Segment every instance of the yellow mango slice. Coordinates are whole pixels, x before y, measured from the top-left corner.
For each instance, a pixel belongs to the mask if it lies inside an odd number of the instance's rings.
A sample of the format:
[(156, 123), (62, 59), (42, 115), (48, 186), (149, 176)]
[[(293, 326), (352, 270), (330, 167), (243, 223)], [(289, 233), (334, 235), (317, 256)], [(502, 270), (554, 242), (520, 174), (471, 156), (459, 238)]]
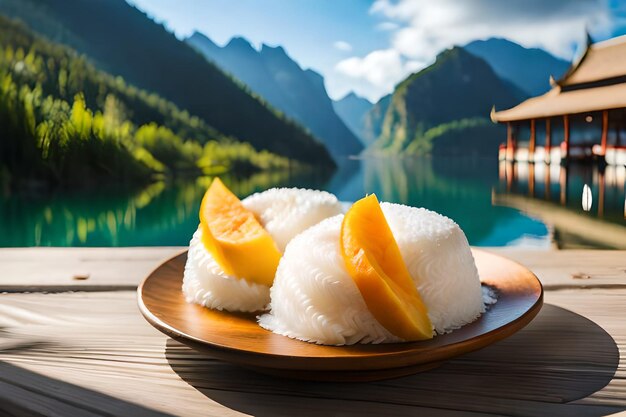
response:
[(274, 278), (281, 254), (272, 238), (259, 222), (253, 213), (245, 208), (240, 201), (222, 182), (219, 178), (215, 178), (203, 198), (200, 210), (200, 225), (202, 232), (202, 241), (205, 247), (225, 273), (260, 284), (271, 286)]
[(356, 284), (370, 311), (379, 323), (394, 335), (407, 341), (425, 340), (433, 337), (432, 325), (428, 316), (426, 308), (416, 288), (402, 257), (397, 244), (375, 195), (369, 195), (355, 203), (346, 214), (342, 222), (340, 238), (341, 253), (348, 272)]

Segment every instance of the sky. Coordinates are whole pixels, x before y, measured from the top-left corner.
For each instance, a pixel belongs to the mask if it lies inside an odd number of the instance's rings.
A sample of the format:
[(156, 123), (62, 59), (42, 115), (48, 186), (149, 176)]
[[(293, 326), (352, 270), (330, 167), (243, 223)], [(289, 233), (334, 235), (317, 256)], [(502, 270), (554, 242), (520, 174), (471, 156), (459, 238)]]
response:
[(626, 0), (349, 0), (127, 0), (183, 39), (196, 31), (203, 33), (219, 45), (225, 45), (233, 36), (243, 36), (258, 48), (263, 43), (273, 46), (281, 45), (302, 68), (311, 68), (324, 76), (326, 88), (331, 98), (338, 99), (352, 91), (374, 102), (393, 91), (394, 86), (409, 75), (431, 64), (439, 52), (454, 45), (463, 45), (473, 40), (494, 37), (503, 37), (527, 47), (538, 47), (569, 61), (573, 59), (585, 38), (585, 27), (596, 42), (626, 33)]

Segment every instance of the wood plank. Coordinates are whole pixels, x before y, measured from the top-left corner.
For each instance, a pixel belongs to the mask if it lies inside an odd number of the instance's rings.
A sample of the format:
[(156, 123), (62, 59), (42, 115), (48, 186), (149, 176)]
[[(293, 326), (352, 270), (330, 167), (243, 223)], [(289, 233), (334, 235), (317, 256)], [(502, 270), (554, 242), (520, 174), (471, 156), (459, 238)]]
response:
[[(587, 290), (570, 290), (550, 292), (546, 293), (546, 301), (559, 305), (565, 305), (573, 311), (578, 311), (588, 319), (600, 325), (614, 341), (619, 349), (619, 365), (612, 380), (604, 389), (576, 402), (580, 404), (590, 404), (595, 403), (608, 404), (612, 403), (619, 404), (626, 404), (626, 323), (624, 319), (626, 315), (626, 290), (589, 289)], [(573, 328), (571, 332), (578, 332), (579, 328)]]
[[(597, 288), (550, 291), (546, 294), (546, 305), (535, 321), (515, 336), (480, 351), (464, 356), (428, 373), (389, 381), (355, 384), (332, 384), (286, 381), (264, 376), (217, 361), (172, 341), (149, 326), (138, 313), (134, 291), (43, 294), (5, 294), (0, 303), (0, 404), (11, 404), (14, 410), (46, 411), (56, 404), (63, 404), (78, 415), (94, 412), (104, 414), (241, 415), (338, 415), (458, 415), (462, 413), (486, 413), (520, 415), (601, 415), (626, 410), (626, 324), (622, 318), (626, 301), (626, 289)], [(31, 391), (17, 396), (20, 389)]]
[(500, 254), (514, 260), (530, 269), (538, 276), (546, 290), (553, 290), (571, 288), (626, 288), (626, 251), (610, 250), (554, 250), (550, 251), (524, 250), (509, 248), (489, 248), (490, 252)]
[[(171, 257), (186, 248), (180, 247), (161, 247), (145, 248), (20, 248), (0, 249), (0, 292), (49, 291), (68, 291), (72, 290), (93, 291), (127, 290), (136, 288), (139, 282), (162, 261)], [(508, 248), (487, 248), (487, 250), (507, 256), (528, 267), (540, 278), (545, 288), (550, 289), (577, 287), (626, 287), (626, 251), (582, 250), (549, 251)], [(85, 275), (90, 276), (85, 280), (74, 279)]]
[(0, 248), (0, 291), (59, 291), (78, 290), (87, 291), (95, 289), (100, 290), (134, 289), (142, 279), (161, 262), (185, 249), (181, 247), (147, 247), (125, 248), (55, 248), (38, 247), (34, 248)]

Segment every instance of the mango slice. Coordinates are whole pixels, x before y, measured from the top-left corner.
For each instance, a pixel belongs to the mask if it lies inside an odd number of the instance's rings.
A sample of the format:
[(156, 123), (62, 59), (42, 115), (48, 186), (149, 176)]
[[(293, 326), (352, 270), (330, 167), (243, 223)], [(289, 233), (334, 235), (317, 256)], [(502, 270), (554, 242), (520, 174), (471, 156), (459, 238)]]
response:
[(203, 198), (200, 210), (200, 225), (202, 232), (202, 241), (205, 247), (225, 273), (256, 283), (271, 286), (274, 278), (281, 254), (277, 246), (269, 234), (258, 221), (253, 212), (246, 209), (238, 198), (225, 186), (219, 178), (215, 178)]
[(433, 329), (424, 304), (416, 288), (402, 257), (397, 244), (375, 195), (369, 195), (355, 203), (346, 214), (342, 222), (340, 238), (341, 253), (347, 269), (363, 297), (369, 310), (380, 324), (394, 335), (407, 341), (431, 339), (433, 335)]

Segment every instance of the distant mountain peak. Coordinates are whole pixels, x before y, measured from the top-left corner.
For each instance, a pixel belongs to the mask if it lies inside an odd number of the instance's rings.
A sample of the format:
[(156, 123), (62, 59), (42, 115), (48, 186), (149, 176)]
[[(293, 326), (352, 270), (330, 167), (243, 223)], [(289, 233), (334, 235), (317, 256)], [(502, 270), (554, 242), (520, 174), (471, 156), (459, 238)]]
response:
[(348, 101), (367, 101), (371, 105), (375, 104), (371, 102), (371, 101), (364, 97), (360, 96), (353, 91), (350, 91), (340, 99), (335, 101), (337, 102)]
[(377, 105), (375, 119), (383, 119), (378, 139), (373, 145), (375, 149), (393, 153), (401, 152), (418, 153), (439, 152), (430, 135), (436, 134), (430, 129), (439, 128), (446, 130), (483, 124), (489, 125), (488, 114), (493, 105), (497, 107), (508, 107), (518, 102), (516, 98), (485, 60), (466, 51), (458, 46), (440, 52), (433, 64), (410, 76), (397, 86), (383, 116), (378, 109), (382, 106)]
[(287, 54), (284, 48), (280, 45), (272, 46), (265, 43), (262, 43), (260, 51), (261, 53), (266, 52), (272, 52), (281, 53), (287, 55)]
[[(216, 63), (221, 69), (237, 78), (274, 107), (295, 121), (303, 125), (327, 146), (333, 155), (340, 156), (357, 154), (362, 150), (362, 144), (336, 113), (325, 88), (323, 76), (311, 69), (302, 69), (296, 61), (291, 58), (282, 46), (273, 46), (263, 43), (259, 50), (253, 50), (248, 41), (242, 38), (234, 38), (224, 48), (203, 48), (196, 42), (196, 47), (204, 53), (206, 58)], [(190, 39), (192, 45), (194, 40)]]
[(265, 44), (261, 44), (261, 50), (259, 51), (261, 55), (282, 56), (286, 57), (290, 59), (289, 56), (283, 47), (279, 45), (275, 46), (267, 45), (269, 44), (263, 43)]
[(194, 31), (191, 36), (188, 37), (188, 39), (202, 39), (203, 41), (207, 41), (213, 44), (215, 44), (210, 38), (201, 32), (197, 31)]
[[(552, 55), (543, 49), (536, 47), (527, 47), (522, 45), (518, 43), (505, 38), (499, 37), (488, 37), (490, 38), (478, 39), (471, 42), (466, 45), (478, 44), (482, 44), (504, 46), (511, 47), (522, 50), (531, 51), (536, 51), (552, 56)], [(465, 49), (469, 49), (466, 46)]]
[(226, 48), (235, 48), (247, 50), (251, 50), (256, 51), (256, 50), (252, 45), (246, 38), (238, 36), (235, 36), (229, 41), (225, 47)]
[(527, 48), (507, 39), (501, 38), (489, 38), (470, 42), (464, 48), (471, 53), (487, 61), (499, 77), (508, 81), (528, 95), (540, 95), (550, 88), (549, 80), (551, 75), (558, 79), (571, 65), (566, 61), (556, 57), (540, 48)]
[(372, 109), (373, 105), (370, 101), (364, 98), (357, 96), (354, 92), (350, 92), (341, 99), (333, 102), (334, 109), (339, 116), (357, 137), (358, 137), (365, 146), (373, 142), (368, 140), (365, 129), (366, 117), (367, 113)]
[[(278, 72), (286, 74), (289, 73), (293, 74), (303, 72), (305, 71), (300, 66), (287, 52), (282, 46), (271, 46), (263, 43), (257, 55), (264, 61), (264, 65), (268, 68), (268, 70), (276, 75)], [(310, 76), (305, 74), (310, 79), (315, 78)]]
[(468, 70), (475, 65), (488, 67), (488, 64), (482, 59), (470, 53), (458, 46), (453, 46), (438, 53), (434, 63), (410, 75), (403, 81), (398, 84), (395, 91), (402, 90), (416, 79), (417, 79), (439, 67), (446, 65), (450, 63), (459, 69), (462, 74), (460, 74), (459, 80), (466, 81), (465, 77), (468, 76)]
[(476, 58), (476, 56), (472, 54), (463, 48), (456, 45), (444, 50), (437, 54), (435, 62), (438, 62), (453, 58), (464, 60), (472, 60)]
[(453, 45), (449, 47), (442, 50), (437, 54), (436, 59), (439, 59), (448, 55), (456, 52), (462, 50), (460, 49), (463, 49), (456, 45)]
[(474, 43), (489, 42), (491, 43), (496, 44), (516, 45), (521, 46), (516, 43), (505, 38), (501, 37), (488, 37), (490, 38), (477, 39), (470, 43)]
[(304, 70), (305, 74), (308, 74), (306, 75), (312, 78), (310, 79), (316, 80), (323, 83), (324, 79), (322, 75), (314, 70), (309, 68), (309, 69)]

